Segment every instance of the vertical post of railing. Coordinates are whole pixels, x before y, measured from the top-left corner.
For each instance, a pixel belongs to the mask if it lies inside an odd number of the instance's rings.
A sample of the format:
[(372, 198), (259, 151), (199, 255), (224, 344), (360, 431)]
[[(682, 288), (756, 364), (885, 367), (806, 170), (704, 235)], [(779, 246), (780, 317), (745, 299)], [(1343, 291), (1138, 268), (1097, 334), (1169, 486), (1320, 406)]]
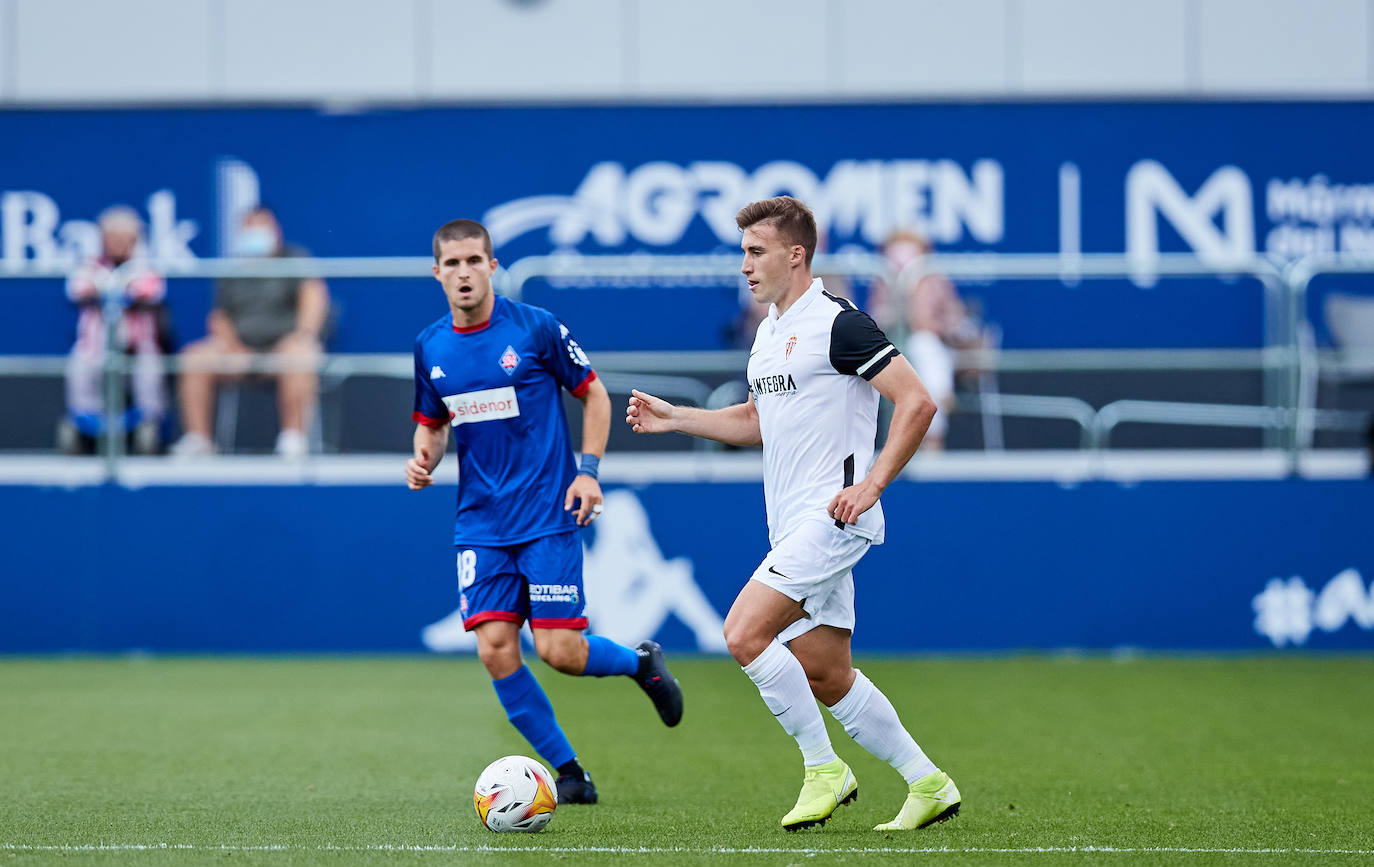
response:
[(1286, 429), (1288, 474), (1296, 477), (1300, 472), (1301, 444), (1300, 432), (1301, 390), (1301, 323), (1305, 315), (1307, 286), (1309, 277), (1289, 271), (1287, 277), (1289, 300), (1288, 308), (1287, 363), (1285, 369), (1288, 392), (1286, 406), (1290, 412), (1289, 424)]
[(121, 267), (101, 274), (99, 286), (105, 330), (105, 349), (103, 369), (104, 417), (105, 440), (103, 453), (107, 478), (114, 479), (124, 452), (124, 395), (125, 361), (122, 344), (123, 290), (128, 277)]
[[(1256, 275), (1264, 288), (1264, 347), (1287, 352), (1298, 325), (1292, 321), (1291, 289), (1283, 274), (1258, 271)], [(1263, 403), (1268, 406), (1281, 407), (1289, 404), (1287, 368), (1266, 365), (1260, 370), (1263, 393)], [(1267, 447), (1285, 446), (1284, 431), (1265, 427), (1261, 432), (1262, 444)]]

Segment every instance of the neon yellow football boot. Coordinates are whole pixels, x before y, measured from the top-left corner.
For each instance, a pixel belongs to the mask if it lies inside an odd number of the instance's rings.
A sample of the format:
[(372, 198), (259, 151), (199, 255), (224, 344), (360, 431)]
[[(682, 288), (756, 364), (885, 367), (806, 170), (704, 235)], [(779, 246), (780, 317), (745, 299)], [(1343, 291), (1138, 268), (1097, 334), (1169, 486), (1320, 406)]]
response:
[(898, 814), (892, 821), (876, 826), (874, 830), (884, 831), (920, 829), (956, 817), (961, 804), (961, 796), (952, 779), (942, 771), (938, 770), (919, 779), (910, 785), (907, 798)]
[(795, 806), (781, 821), (782, 827), (790, 832), (824, 824), (839, 806), (848, 804), (857, 800), (858, 792), (857, 781), (848, 765), (838, 758), (833, 761), (822, 765), (806, 767), (803, 785)]

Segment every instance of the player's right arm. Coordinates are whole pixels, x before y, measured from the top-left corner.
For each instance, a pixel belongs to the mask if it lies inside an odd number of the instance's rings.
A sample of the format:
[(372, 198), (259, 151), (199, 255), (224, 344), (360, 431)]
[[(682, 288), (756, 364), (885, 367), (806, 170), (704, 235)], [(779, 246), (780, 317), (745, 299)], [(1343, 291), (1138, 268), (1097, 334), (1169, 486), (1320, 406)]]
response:
[(450, 434), (449, 423), (452, 416), (431, 379), (431, 371), (441, 372), (440, 366), (427, 364), (423, 339), (427, 332), (422, 332), (421, 337), (416, 340), (414, 352), (415, 372), (414, 376), (415, 390), (414, 410), (411, 417), (417, 424), (413, 437), (413, 454), (405, 466), (406, 483), (411, 490), (419, 490), (433, 483), (432, 472), (444, 455)]
[(677, 432), (709, 439), (736, 446), (762, 445), (762, 439), (758, 414), (751, 394), (747, 402), (716, 410), (677, 406), (649, 394), (633, 390), (627, 406), (626, 422), (637, 433), (654, 433)]
[(433, 483), (432, 472), (442, 459), (447, 446), (449, 435), (449, 425), (443, 425), (432, 427), (422, 423), (417, 425), (413, 439), (413, 456), (406, 462), (405, 471), (407, 486), (412, 490), (419, 490)]

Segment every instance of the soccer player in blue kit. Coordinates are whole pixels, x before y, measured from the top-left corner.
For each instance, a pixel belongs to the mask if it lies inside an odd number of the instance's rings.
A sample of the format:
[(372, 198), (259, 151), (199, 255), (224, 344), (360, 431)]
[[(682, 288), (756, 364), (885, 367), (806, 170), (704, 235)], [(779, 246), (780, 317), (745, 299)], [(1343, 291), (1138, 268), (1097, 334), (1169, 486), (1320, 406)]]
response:
[[(555, 717), (546, 694), (522, 660), (518, 630), (528, 619), (538, 656), (557, 671), (580, 676), (628, 675), (648, 694), (665, 725), (676, 726), (682, 717), (683, 697), (657, 643), (644, 640), (633, 650), (600, 636), (586, 635), (580, 528), (589, 525), (604, 509), (596, 473), (609, 435), (611, 408), (608, 393), (570, 332), (549, 311), (495, 296), (491, 281), (497, 265), (488, 231), (474, 220), (454, 220), (441, 227), (433, 237), (434, 276), (441, 284), (451, 310), (420, 333), (415, 345), (414, 453), (404, 469), (411, 490), (427, 488), (452, 435), (459, 463), (459, 487), (454, 537), (463, 626), (477, 635), (478, 652), (511, 723), (556, 771), (559, 803), (596, 803), (597, 793)], [(582, 459), (575, 464), (560, 389), (565, 388), (583, 404)]]

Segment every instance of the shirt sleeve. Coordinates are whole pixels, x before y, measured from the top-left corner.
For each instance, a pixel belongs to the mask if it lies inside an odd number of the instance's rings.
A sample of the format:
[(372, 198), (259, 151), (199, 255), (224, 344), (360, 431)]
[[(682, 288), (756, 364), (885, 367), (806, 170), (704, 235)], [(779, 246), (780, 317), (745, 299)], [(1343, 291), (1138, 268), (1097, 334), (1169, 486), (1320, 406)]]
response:
[(835, 318), (831, 332), (830, 360), (832, 367), (840, 373), (859, 376), (866, 380), (870, 380), (885, 368), (900, 353), (867, 313), (853, 308), (841, 311)]
[(66, 282), (66, 290), (69, 300), (78, 304), (95, 300), (99, 297), (92, 268), (87, 265), (82, 265), (69, 276)]
[(126, 292), (129, 300), (149, 304), (159, 304), (165, 299), (165, 282), (161, 275), (151, 270), (143, 270), (127, 285)]
[(586, 354), (565, 325), (550, 316), (545, 323), (547, 349), (550, 369), (558, 383), (576, 397), (584, 395), (597, 376)]
[(430, 427), (439, 427), (447, 423), (451, 417), (447, 408), (443, 403), (429, 376), (424, 364), (421, 343), (417, 341), (414, 349), (415, 369), (415, 399), (412, 420)]

